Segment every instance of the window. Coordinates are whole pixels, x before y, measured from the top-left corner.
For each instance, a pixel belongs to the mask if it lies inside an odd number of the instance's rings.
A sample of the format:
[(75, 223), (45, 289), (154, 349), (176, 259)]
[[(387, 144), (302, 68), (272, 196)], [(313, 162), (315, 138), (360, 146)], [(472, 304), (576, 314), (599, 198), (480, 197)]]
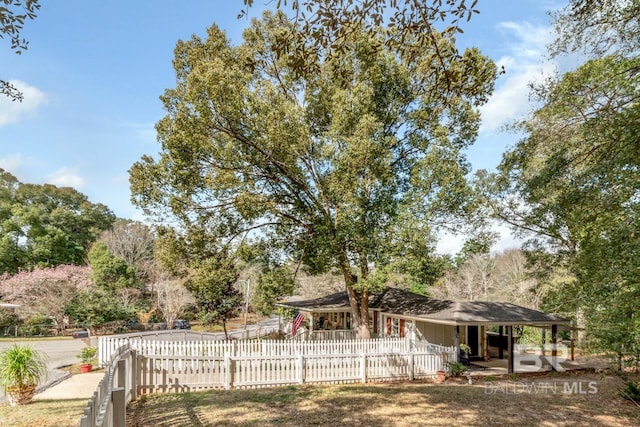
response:
[(392, 319), (392, 324), (391, 335), (395, 337), (401, 336), (400, 335), (400, 323), (399, 319), (395, 318)]

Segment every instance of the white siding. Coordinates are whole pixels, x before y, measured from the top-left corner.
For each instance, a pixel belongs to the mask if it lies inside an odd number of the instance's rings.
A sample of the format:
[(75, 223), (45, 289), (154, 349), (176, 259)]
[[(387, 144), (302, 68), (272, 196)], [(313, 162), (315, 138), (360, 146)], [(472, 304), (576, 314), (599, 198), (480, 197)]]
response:
[[(455, 326), (449, 325), (445, 325), (423, 322), (416, 322), (416, 327), (418, 334), (418, 339), (423, 339), (433, 344), (448, 346), (454, 346)], [(462, 335), (464, 328), (460, 328)], [(461, 337), (461, 343), (462, 341), (462, 336)]]

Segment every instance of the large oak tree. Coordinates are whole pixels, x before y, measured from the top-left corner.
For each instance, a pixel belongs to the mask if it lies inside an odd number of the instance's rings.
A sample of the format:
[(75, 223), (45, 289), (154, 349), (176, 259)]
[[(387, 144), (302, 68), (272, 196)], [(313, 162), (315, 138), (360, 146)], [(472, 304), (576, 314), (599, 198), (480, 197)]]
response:
[(176, 89), (168, 89), (162, 98), (168, 114), (156, 125), (162, 149), (158, 160), (146, 155), (132, 167), (130, 179), (134, 202), (163, 221), (172, 218), (187, 230), (196, 224), (224, 246), (254, 230), (313, 272), (336, 268), (342, 272), (359, 337), (369, 337), (368, 295), (384, 282), (385, 267), (413, 246), (400, 240), (431, 239), (434, 226), (451, 225), (454, 218), (467, 216), (473, 208), (466, 179), (469, 168), (463, 153), (476, 137), (479, 120), (478, 107), (486, 101), (493, 88), (496, 71), (494, 64), (474, 48), (459, 55), (452, 37), (433, 33), (437, 42), (432, 49), (416, 50), (410, 62), (383, 42), (398, 35), (380, 28), (374, 35), (354, 27), (340, 48), (325, 56), (315, 58), (316, 63), (308, 73), (300, 69), (295, 45), (282, 53), (282, 40), (297, 40), (298, 27), (280, 13), (268, 13), (244, 32), (244, 43), (235, 47), (215, 25), (209, 29), (205, 40), (196, 37), (179, 42), (175, 50)]
[(0, 168), (0, 272), (16, 273), (20, 270), (30, 270), (36, 267), (47, 267), (65, 264), (81, 265), (86, 263), (86, 258), (89, 247), (97, 238), (103, 230), (108, 229), (115, 220), (115, 215), (104, 205), (91, 203), (85, 195), (69, 187), (58, 187), (48, 184), (43, 185), (22, 183), (9, 173)]

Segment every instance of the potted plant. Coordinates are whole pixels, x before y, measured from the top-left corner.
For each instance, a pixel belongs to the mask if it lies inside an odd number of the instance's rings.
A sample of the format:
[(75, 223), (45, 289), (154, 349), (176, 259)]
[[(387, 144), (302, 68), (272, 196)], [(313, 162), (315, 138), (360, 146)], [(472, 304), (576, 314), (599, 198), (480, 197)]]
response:
[(47, 367), (43, 356), (37, 351), (30, 346), (26, 346), (15, 344), (14, 346), (1, 352), (0, 355), (0, 383), (7, 394), (7, 399), (11, 406), (22, 405), (30, 403), (35, 393), (36, 387), (40, 380), (47, 377)]
[(465, 355), (463, 356), (468, 359), (471, 352), (471, 348), (467, 344), (463, 343), (461, 345), (460, 343), (460, 348), (461, 352)]
[(86, 373), (91, 372), (92, 368), (92, 361), (96, 355), (97, 351), (97, 348), (92, 346), (88, 346), (83, 348), (80, 352), (77, 357), (81, 359), (80, 369), (82, 373)]

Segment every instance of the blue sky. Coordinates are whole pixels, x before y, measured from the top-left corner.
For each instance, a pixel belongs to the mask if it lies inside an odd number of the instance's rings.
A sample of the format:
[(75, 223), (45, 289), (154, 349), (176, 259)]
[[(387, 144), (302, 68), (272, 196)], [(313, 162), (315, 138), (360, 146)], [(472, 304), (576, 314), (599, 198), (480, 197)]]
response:
[[(226, 30), (235, 43), (240, 44), (242, 31), (250, 21), (236, 18), (243, 5), (242, 0), (141, 0), (129, 1), (43, 0), (38, 18), (26, 24), (22, 34), (30, 41), (29, 50), (18, 56), (10, 49), (8, 40), (0, 40), (0, 78), (11, 81), (25, 93), (25, 99), (21, 104), (0, 97), (0, 167), (15, 175), (21, 182), (42, 183), (73, 187), (88, 196), (91, 201), (106, 204), (118, 217), (143, 219), (142, 214), (131, 205), (127, 170), (144, 154), (156, 155), (160, 149), (155, 137), (154, 125), (164, 114), (159, 97), (166, 88), (174, 87), (175, 80), (171, 63), (176, 42), (195, 34), (203, 36), (207, 27), (214, 23)], [(468, 153), (474, 168), (494, 168), (506, 148), (516, 142), (516, 136), (501, 132), (500, 127), (508, 120), (520, 117), (530, 109), (527, 84), (552, 72), (557, 65), (544, 59), (545, 45), (553, 38), (547, 12), (564, 5), (567, 1), (521, 0), (480, 0), (477, 7), (482, 12), (465, 25), (465, 33), (458, 38), (461, 45), (478, 47), (507, 71), (497, 82), (495, 94), (482, 111), (484, 121), (478, 141)], [(257, 17), (266, 0), (258, 0), (248, 16)], [(500, 245), (507, 246), (513, 241), (506, 233)], [(451, 251), (445, 242), (440, 250)]]

